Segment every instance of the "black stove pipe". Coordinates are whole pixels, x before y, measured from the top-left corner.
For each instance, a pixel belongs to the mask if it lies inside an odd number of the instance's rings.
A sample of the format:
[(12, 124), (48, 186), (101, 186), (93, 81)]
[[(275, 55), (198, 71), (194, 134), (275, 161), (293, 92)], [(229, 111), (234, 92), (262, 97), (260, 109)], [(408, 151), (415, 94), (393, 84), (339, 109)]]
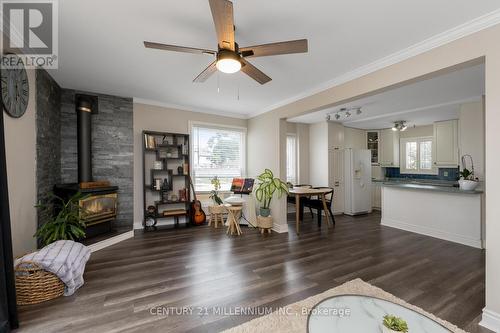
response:
[(87, 182), (92, 182), (92, 149), (91, 144), (92, 140), (91, 133), (91, 128), (92, 102), (85, 98), (76, 98), (77, 128), (78, 161), (78, 183)]

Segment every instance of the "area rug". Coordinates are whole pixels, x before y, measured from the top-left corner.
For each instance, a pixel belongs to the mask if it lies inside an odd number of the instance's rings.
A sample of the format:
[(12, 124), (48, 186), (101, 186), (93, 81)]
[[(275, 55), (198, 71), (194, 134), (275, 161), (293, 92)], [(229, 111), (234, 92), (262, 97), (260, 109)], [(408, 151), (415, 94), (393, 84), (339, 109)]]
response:
[(279, 310), (264, 316), (254, 319), (243, 324), (224, 331), (226, 333), (266, 333), (273, 332), (302, 333), (307, 332), (307, 315), (302, 315), (303, 309), (311, 309), (318, 303), (332, 296), (345, 295), (362, 295), (374, 297), (395, 303), (401, 305), (426, 316), (440, 324), (455, 333), (467, 333), (454, 325), (400, 299), (391, 294), (360, 279), (356, 279), (317, 295), (313, 296), (301, 301), (286, 306), (287, 311)]

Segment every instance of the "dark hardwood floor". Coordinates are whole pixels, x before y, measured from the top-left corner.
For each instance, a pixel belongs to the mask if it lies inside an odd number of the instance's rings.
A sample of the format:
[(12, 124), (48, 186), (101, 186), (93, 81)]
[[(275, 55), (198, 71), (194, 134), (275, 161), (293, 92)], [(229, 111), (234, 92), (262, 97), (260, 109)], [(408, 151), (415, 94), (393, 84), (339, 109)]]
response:
[(294, 234), (293, 214), (289, 215), (290, 233), (262, 235), (255, 229), (243, 228), (243, 236), (230, 238), (222, 228), (197, 227), (137, 234), (135, 238), (94, 253), (89, 261), (85, 275), (86, 284), (74, 295), (38, 305), (20, 308), (20, 331), (49, 332), (217, 332), (244, 322), (252, 318), (247, 316), (230, 316), (214, 313), (203, 316), (196, 311), (192, 314), (160, 316), (152, 314), (149, 309), (159, 307), (212, 307), (283, 306), (322, 292), (358, 277), (473, 333), (488, 332), (477, 325), (484, 303), (484, 251), (400, 230), (380, 226), (380, 214), (355, 217), (338, 216), (335, 229), (319, 229), (315, 221), (306, 216), (300, 237)]

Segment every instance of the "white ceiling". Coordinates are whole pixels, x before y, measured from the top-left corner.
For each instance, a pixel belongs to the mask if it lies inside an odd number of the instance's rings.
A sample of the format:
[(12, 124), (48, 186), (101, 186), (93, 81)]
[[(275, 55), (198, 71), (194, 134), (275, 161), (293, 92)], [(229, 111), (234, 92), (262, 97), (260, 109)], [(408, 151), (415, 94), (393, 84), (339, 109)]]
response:
[[(59, 0), (59, 69), (50, 72), (61, 86), (69, 88), (132, 97), (204, 112), (224, 113), (243, 117), (255, 114), (324, 84), (341, 75), (500, 8), (499, 0), (430, 0), (410, 1), (388, 0), (369, 1), (365, 0), (336, 1), (314, 0), (234, 0), (236, 40), (242, 46), (303, 38), (309, 38), (309, 53), (252, 59), (253, 63), (274, 79), (263, 87), (241, 73), (231, 75), (220, 74), (220, 93), (217, 93), (217, 74), (201, 85), (191, 82), (212, 60), (210, 56), (179, 53), (145, 49), (142, 44), (144, 40), (204, 48), (216, 48), (216, 36), (207, 0), (166, 1), (162, 0), (127, 1), (119, 0)], [(238, 86), (240, 93), (239, 101), (237, 97)]]
[(436, 121), (458, 119), (459, 104), (469, 101), (480, 100), (485, 92), (485, 82), (484, 65), (481, 64), (429, 79), (354, 101), (346, 104), (297, 117), (287, 120), (292, 122), (313, 123), (325, 121), (327, 114), (332, 114), (344, 107), (362, 107), (362, 115), (356, 115), (354, 111), (350, 117), (342, 117), (337, 121), (349, 127), (364, 129), (380, 129), (392, 127), (395, 121), (404, 120), (411, 126), (418, 126), (431, 124)]

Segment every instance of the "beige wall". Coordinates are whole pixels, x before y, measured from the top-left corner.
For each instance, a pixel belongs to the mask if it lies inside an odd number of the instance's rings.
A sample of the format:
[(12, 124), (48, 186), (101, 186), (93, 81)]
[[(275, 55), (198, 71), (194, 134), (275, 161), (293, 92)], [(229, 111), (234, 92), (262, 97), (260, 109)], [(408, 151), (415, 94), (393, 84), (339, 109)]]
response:
[(220, 125), (225, 125), (241, 127), (247, 127), (247, 120), (214, 115), (167, 108), (156, 106), (134, 103), (133, 122), (134, 148), (134, 225), (136, 228), (141, 227), (143, 216), (143, 204), (142, 175), (143, 171), (142, 164), (142, 130), (148, 130), (189, 134), (189, 122), (192, 121), (202, 122)]
[(297, 184), (309, 184), (309, 124), (298, 123), (286, 122), (287, 126), (287, 134), (295, 134), (297, 141)]
[[(469, 103), (461, 105), (459, 113), (459, 146), (460, 156), (467, 154), (471, 155), (473, 159), (475, 172), (475, 176), (484, 181), (485, 172), (484, 167), (485, 147), (484, 143), (485, 141), (484, 130), (485, 126), (484, 119), (484, 105), (482, 101)], [(469, 161), (467, 158), (468, 168), (470, 169)]]
[(310, 184), (309, 175), (310, 171), (309, 170), (309, 163), (310, 159), (309, 148), (310, 143), (309, 142), (309, 124), (304, 124), (298, 123), (296, 127), (297, 127), (297, 135), (299, 144), (298, 161), (299, 161), (298, 165), (298, 169), (299, 177), (298, 182), (301, 184)]
[(6, 156), (9, 194), (9, 203), (11, 222), (13, 250), (14, 256), (20, 256), (36, 249), (36, 241), (33, 236), (36, 231), (37, 223), (37, 215), (35, 207), (36, 201), (36, 122), (36, 99), (35, 70), (27, 70), (30, 91), (27, 112), (20, 118), (14, 119), (3, 112), (5, 131)]
[(309, 146), (309, 183), (314, 186), (328, 186), (329, 182), (328, 144), (328, 134), (329, 124), (326, 122), (315, 123), (310, 125)]
[[(500, 60), (500, 24), (462, 38), (364, 76), (325, 90), (252, 119), (248, 123), (257, 123), (265, 119), (266, 123), (272, 123), (275, 129), (279, 127), (279, 119), (294, 117), (324, 108), (338, 105), (362, 97), (375, 94), (399, 86), (424, 79), (468, 65), (485, 61), (486, 85), (486, 100), (485, 117), (486, 128), (485, 173), (495, 173), (500, 163), (500, 154), (498, 154), (498, 144), (500, 133)], [(486, 182), (486, 309), (500, 315), (500, 256), (500, 205), (496, 204), (500, 201), (500, 177), (489, 177)], [(280, 157), (280, 153), (276, 151), (280, 146), (278, 142), (269, 141), (268, 145), (274, 147), (270, 154), (261, 154), (262, 159), (273, 160)], [(279, 135), (267, 137), (271, 140), (279, 140)]]

